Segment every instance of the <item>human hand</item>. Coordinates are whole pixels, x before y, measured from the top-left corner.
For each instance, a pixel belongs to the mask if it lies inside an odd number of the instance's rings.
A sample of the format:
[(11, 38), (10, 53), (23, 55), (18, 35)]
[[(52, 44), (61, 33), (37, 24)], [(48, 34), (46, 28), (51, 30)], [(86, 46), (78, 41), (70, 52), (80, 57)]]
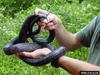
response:
[[(62, 23), (61, 20), (54, 14), (48, 12), (48, 11), (37, 8), (35, 9), (34, 14), (40, 15), (39, 14), (48, 14), (48, 16), (47, 16), (47, 20), (45, 20), (41, 22), (40, 21), (38, 21), (38, 25), (40, 25), (40, 26), (46, 26), (44, 28), (48, 30), (56, 30), (57, 29), (60, 28), (61, 25), (62, 25)], [(49, 13), (49, 14), (48, 13)]]
[(17, 53), (17, 54), (18, 57), (22, 56), (32, 58), (40, 58), (50, 53), (52, 51), (47, 48), (41, 48), (43, 49), (38, 49), (32, 52), (23, 52)]

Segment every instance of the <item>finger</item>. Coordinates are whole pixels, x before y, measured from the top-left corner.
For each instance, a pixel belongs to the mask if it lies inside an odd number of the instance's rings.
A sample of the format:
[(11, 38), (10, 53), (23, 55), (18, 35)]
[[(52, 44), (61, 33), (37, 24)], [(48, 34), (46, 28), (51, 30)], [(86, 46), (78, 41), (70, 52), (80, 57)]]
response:
[(22, 58), (21, 57), (18, 52), (16, 55), (18, 58)]
[(39, 21), (36, 23), (40, 26), (45, 26), (47, 24)]
[(42, 22), (38, 21), (37, 24), (40, 26), (42, 26)]
[(33, 56), (32, 52), (21, 52), (16, 55), (21, 56), (28, 57), (32, 58)]
[(55, 26), (52, 26), (47, 28), (50, 30), (54, 30), (55, 28)]
[(56, 27), (56, 25), (52, 22), (51, 22), (47, 24), (45, 28), (45, 29), (50, 30), (54, 30)]
[(54, 23), (53, 22), (49, 22), (49, 24), (48, 22), (46, 26), (51, 27), (49, 26), (54, 26)]
[(54, 15), (50, 13), (47, 18), (48, 22), (53, 22), (55, 19)]
[(49, 22), (47, 21), (49, 20), (45, 19), (41, 21), (46, 24)]

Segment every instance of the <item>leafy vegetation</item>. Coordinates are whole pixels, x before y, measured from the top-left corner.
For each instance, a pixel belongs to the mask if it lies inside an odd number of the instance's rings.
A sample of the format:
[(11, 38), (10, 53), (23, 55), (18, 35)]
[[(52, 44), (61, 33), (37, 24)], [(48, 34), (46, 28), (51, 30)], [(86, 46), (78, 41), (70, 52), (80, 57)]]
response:
[[(71, 4), (69, 3), (65, 0), (1, 0), (0, 3), (0, 75), (35, 75), (70, 75), (62, 69), (61, 68), (57, 69), (50, 66), (52, 65), (49, 64), (45, 66), (40, 67), (36, 67), (32, 66), (26, 64), (20, 60), (15, 56), (6, 56), (3, 51), (3, 49), (4, 45), (8, 42), (13, 38), (17, 36), (22, 23), (28, 15), (33, 14), (33, 12), (36, 7), (48, 10), (53, 13), (60, 17), (66, 29), (74, 33), (78, 31), (90, 22), (92, 19), (93, 18), (100, 13), (100, 0), (83, 0), (83, 1), (80, 5), (78, 1), (79, 0), (72, 0), (73, 2)], [(86, 48), (82, 48), (73, 52), (66, 53), (66, 55), (71, 57), (86, 61), (87, 59), (88, 50)], [(55, 47), (59, 47), (58, 43), (55, 41), (54, 40), (53, 44)]]

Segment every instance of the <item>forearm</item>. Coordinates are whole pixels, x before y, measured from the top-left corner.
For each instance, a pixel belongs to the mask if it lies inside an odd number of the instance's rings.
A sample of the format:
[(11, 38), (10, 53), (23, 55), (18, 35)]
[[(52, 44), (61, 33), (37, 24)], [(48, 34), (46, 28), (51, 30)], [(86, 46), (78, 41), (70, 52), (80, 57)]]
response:
[(70, 50), (73, 50), (77, 48), (81, 47), (81, 45), (77, 38), (76, 38), (75, 34), (72, 33), (67, 31), (64, 27), (63, 25), (59, 25), (59, 27), (57, 27), (56, 31), (55, 29), (56, 34), (56, 38), (60, 45), (64, 46)]
[(68, 57), (63, 56), (59, 58), (58, 63), (61, 67), (67, 71), (68, 71), (73, 75), (80, 75), (80, 71), (100, 71), (100, 67), (87, 63), (79, 60)]

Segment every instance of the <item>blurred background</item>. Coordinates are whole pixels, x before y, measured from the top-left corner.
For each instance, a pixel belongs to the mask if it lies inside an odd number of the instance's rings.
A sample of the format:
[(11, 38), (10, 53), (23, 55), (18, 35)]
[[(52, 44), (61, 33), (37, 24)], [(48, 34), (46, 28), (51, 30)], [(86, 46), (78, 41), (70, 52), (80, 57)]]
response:
[[(90, 22), (96, 15), (100, 14), (100, 0), (0, 0), (0, 75), (71, 75), (62, 69), (61, 68), (57, 68), (57, 69), (53, 67), (49, 64), (45, 65), (46, 66), (37, 67), (31, 66), (27, 64), (26, 64), (20, 60), (14, 55), (10, 56), (5, 55), (3, 51), (3, 49), (4, 45), (10, 41), (10, 40), (18, 35), (20, 28), (22, 24), (26, 17), (32, 14), (33, 14), (35, 7), (47, 10), (51, 12), (52, 13), (56, 14), (62, 21), (66, 29), (67, 30), (74, 33), (78, 31)], [(88, 57), (88, 49), (86, 48), (82, 48), (73, 52), (66, 52), (66, 56), (71, 56), (69, 57), (75, 58), (77, 59), (86, 61)], [(56, 40), (52, 43), (55, 47), (59, 47), (59, 45)], [(43, 35), (42, 33), (41, 35)], [(45, 33), (44, 35), (46, 35)]]

